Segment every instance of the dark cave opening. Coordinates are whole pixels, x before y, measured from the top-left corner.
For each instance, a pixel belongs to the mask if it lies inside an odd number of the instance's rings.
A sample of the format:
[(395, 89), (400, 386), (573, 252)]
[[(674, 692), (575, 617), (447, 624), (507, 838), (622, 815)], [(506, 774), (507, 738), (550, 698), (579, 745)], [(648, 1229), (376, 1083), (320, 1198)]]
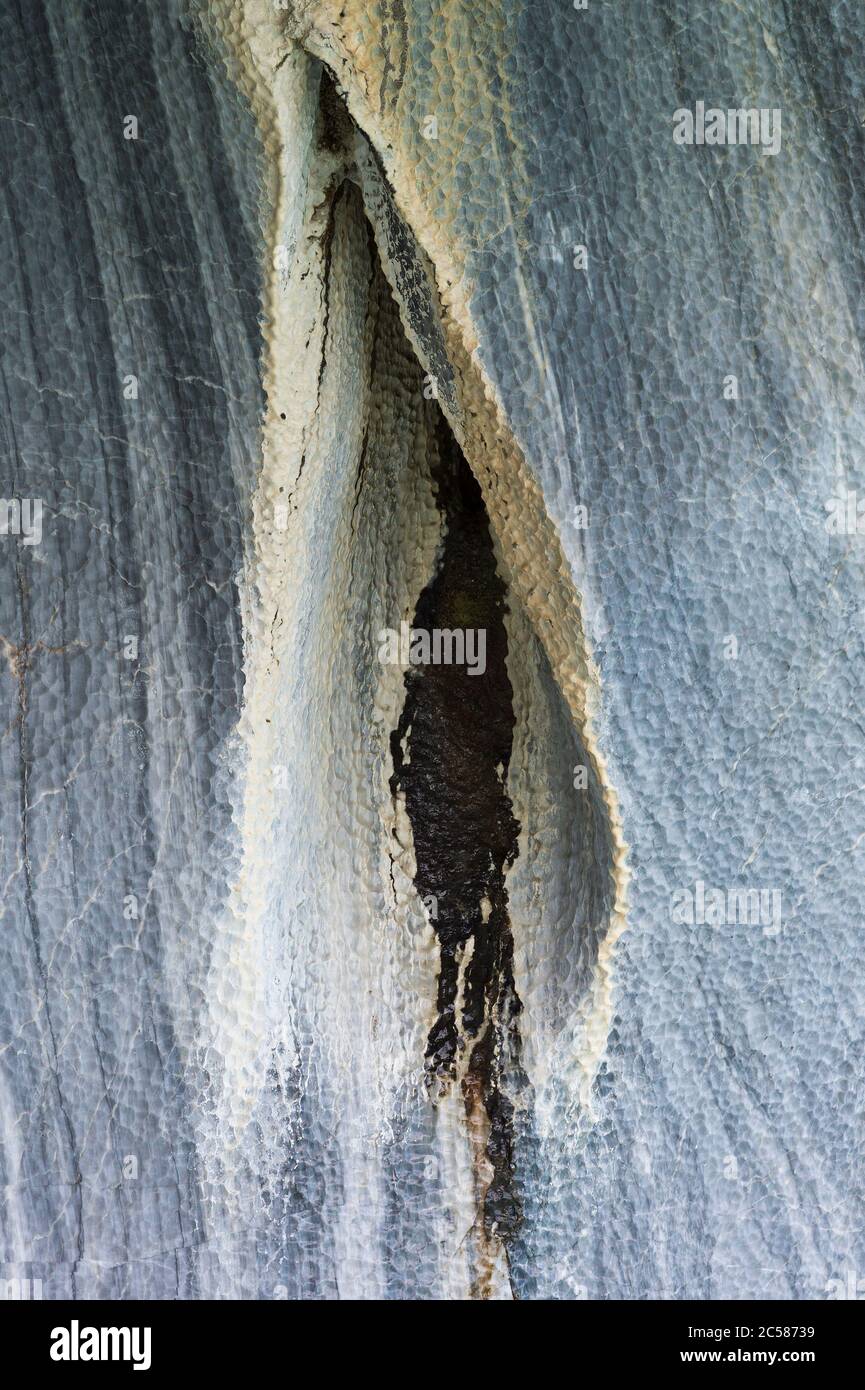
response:
[(441, 411), (431, 472), (444, 530), (435, 574), (419, 595), (412, 630), (427, 633), (473, 630), (485, 643), (485, 669), (444, 662), (410, 666), (405, 675), (406, 698), (400, 721), (391, 736), (392, 792), (402, 791), (413, 834), (418, 894), (436, 903), (434, 923), (440, 951), (436, 1022), (430, 1032), (426, 1052), (427, 1083), (442, 1090), (458, 1077), (470, 1128), (481, 1131), (490, 1177), (483, 1185), (482, 1217), (485, 1234), (507, 1239), (520, 1225), (520, 1209), (513, 1182), (513, 1104), (503, 1084), (506, 1067), (510, 1089), (519, 1083), (519, 1000), (514, 983), (512, 934), (504, 876), (517, 855), (518, 824), (506, 786), (515, 723), (513, 692), (507, 669), (506, 586), (498, 571), (488, 517), (479, 487)]

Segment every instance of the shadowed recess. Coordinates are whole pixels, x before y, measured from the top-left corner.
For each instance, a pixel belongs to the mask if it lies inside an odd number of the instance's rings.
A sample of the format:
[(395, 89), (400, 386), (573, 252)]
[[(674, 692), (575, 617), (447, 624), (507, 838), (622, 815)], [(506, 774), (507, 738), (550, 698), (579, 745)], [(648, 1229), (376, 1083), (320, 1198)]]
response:
[(513, 974), (513, 941), (504, 876), (517, 855), (518, 825), (506, 787), (514, 730), (513, 690), (507, 673), (506, 588), (497, 568), (487, 515), (479, 487), (441, 415), (431, 476), (445, 529), (436, 572), (418, 599), (413, 628), (427, 632), (473, 629), (485, 635), (485, 665), (431, 664), (410, 667), (405, 676), (406, 698), (399, 724), (390, 737), (393, 761), (392, 792), (403, 791), (413, 834), (417, 870), (414, 884), (422, 898), (434, 898), (441, 965), (438, 983), (437, 1018), (428, 1038), (426, 1062), (429, 1085), (443, 1087), (459, 1074), (470, 1131), (481, 1126), (492, 1175), (483, 1196), (482, 1216), (486, 1235), (508, 1236), (519, 1226), (520, 1208), (513, 1191), (513, 1106), (503, 1087), (503, 1071), (508, 1059), (518, 1067), (520, 1005)]

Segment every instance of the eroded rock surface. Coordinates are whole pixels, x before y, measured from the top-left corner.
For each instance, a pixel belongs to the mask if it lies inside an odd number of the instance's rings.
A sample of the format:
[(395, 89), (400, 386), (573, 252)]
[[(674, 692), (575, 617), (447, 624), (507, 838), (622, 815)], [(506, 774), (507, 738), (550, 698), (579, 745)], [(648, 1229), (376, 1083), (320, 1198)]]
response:
[[(4, 959), (0, 1099), (5, 1277), (38, 1277), (50, 1294), (163, 1297), (818, 1297), (865, 1263), (861, 1239), (861, 1114), (862, 558), (857, 528), (863, 457), (860, 13), (827, 0), (803, 8), (506, 4), (217, 1), (197, 9), (41, 0), (26, 31), (13, 5), (0, 8), (4, 45), (6, 295), (4, 495), (43, 499), (42, 543), (2, 536)], [(379, 658), (380, 633), (462, 606), (488, 623), (498, 696), (462, 765), (462, 693)], [(780, 112), (779, 146), (676, 144), (673, 113), (700, 103)], [(440, 857), (474, 758), (479, 808), (451, 903)], [(460, 505), (444, 481), (464, 467), (475, 477)], [(459, 547), (470, 532), (479, 550), (475, 579)], [(432, 728), (442, 745), (441, 769), (423, 743)]]

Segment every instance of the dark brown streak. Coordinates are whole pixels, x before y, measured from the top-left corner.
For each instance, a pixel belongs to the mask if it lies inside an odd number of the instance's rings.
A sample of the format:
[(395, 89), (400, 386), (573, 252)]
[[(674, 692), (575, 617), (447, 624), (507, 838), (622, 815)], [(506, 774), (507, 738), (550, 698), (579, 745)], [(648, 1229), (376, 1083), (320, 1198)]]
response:
[[(522, 1216), (514, 1182), (514, 1107), (503, 1082), (506, 1065), (512, 1089), (521, 1085), (518, 1020), (521, 1009), (513, 975), (513, 940), (504, 875), (516, 857), (519, 829), (505, 785), (514, 731), (513, 693), (507, 671), (506, 587), (497, 570), (487, 515), (479, 487), (439, 410), (435, 457), (431, 462), (437, 503), (446, 527), (437, 572), (419, 597), (413, 627), (426, 630), (472, 628), (486, 631), (486, 671), (472, 676), (465, 665), (412, 666), (405, 675), (406, 700), (398, 726), (391, 735), (392, 793), (403, 792), (413, 833), (418, 894), (436, 897), (440, 966), (436, 1020), (428, 1039), (426, 1058), (428, 1085), (443, 1090), (461, 1072), (463, 1101), (472, 1133), (482, 1132), (488, 1178), (478, 1185), (484, 1235), (506, 1240), (518, 1230)], [(470, 949), (459, 1018), (460, 965)]]

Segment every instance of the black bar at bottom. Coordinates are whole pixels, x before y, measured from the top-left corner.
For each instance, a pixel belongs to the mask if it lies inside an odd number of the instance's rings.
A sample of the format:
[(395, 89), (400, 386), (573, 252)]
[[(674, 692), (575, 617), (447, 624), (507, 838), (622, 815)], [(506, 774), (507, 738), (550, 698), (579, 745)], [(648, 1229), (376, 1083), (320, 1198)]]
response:
[[(400, 1305), (263, 1302), (176, 1302), (76, 1303), (19, 1300), (0, 1302), (0, 1317), (7, 1351), (14, 1345), (17, 1375), (32, 1370), (63, 1382), (71, 1375), (126, 1374), (161, 1377), (186, 1372), (226, 1376), (237, 1373), (269, 1375), (280, 1366), (279, 1379), (292, 1380), (289, 1351), (307, 1379), (320, 1358), (322, 1372), (332, 1374), (343, 1355), (351, 1372), (380, 1372), (381, 1344), (372, 1329), (383, 1308), (391, 1334), (404, 1313)], [(792, 1367), (826, 1374), (857, 1365), (862, 1316), (856, 1299), (836, 1302), (576, 1302), (547, 1305), (541, 1315), (573, 1341), (555, 1343), (557, 1361), (565, 1350), (576, 1376), (582, 1357), (603, 1358), (611, 1375), (634, 1370), (665, 1376), (674, 1371), (697, 1377), (708, 1368), (737, 1372), (741, 1368), (764, 1371), (769, 1377)], [(502, 1350), (518, 1351), (527, 1368), (550, 1369), (551, 1343), (533, 1338), (522, 1343), (513, 1322), (501, 1325)], [(496, 1307), (474, 1308), (454, 1312), (460, 1332), (496, 1337)], [(317, 1332), (345, 1326), (342, 1339), (321, 1341)], [(533, 1326), (535, 1313), (525, 1304), (519, 1312)], [(443, 1332), (440, 1311), (433, 1343)], [(354, 1336), (354, 1318), (360, 1310), (363, 1318)]]

